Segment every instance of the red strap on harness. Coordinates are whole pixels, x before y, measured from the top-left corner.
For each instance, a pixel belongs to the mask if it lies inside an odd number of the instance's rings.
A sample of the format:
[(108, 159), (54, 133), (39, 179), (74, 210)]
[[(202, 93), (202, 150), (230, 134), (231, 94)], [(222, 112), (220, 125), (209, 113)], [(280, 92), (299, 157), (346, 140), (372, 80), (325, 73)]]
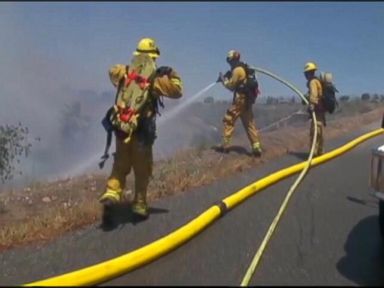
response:
[(149, 82), (147, 78), (137, 73), (133, 70), (133, 71), (127, 74), (127, 77), (125, 82), (125, 86), (129, 86), (129, 84), (133, 81), (134, 81), (138, 84), (141, 89), (145, 89), (149, 84)]
[(125, 108), (118, 107), (119, 113), (119, 117), (121, 121), (126, 123), (129, 122), (132, 117), (132, 116), (137, 112), (129, 107)]
[[(149, 85), (149, 81), (146, 77), (142, 76), (134, 71), (133, 69), (129, 74), (128, 72), (125, 82), (125, 86), (127, 87), (128, 86), (134, 81), (139, 85), (140, 89), (144, 89)], [(120, 121), (125, 122), (129, 122), (132, 117), (136, 114), (135, 110), (129, 107), (127, 107), (123, 108), (119, 106), (118, 108), (118, 112), (120, 120)]]

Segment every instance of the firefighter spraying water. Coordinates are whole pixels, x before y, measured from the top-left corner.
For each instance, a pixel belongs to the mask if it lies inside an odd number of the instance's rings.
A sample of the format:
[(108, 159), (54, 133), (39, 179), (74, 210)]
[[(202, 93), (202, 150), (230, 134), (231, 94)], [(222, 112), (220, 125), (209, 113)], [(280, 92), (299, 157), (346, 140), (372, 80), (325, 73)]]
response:
[(234, 132), (235, 123), (238, 118), (240, 118), (248, 137), (253, 155), (257, 156), (261, 156), (262, 150), (256, 126), (254, 121), (254, 117), (252, 107), (255, 102), (257, 97), (259, 94), (258, 83), (255, 77), (254, 71), (245, 63), (240, 60), (240, 52), (233, 50), (229, 50), (226, 60), (232, 69), (224, 75), (220, 72), (217, 82), (221, 82), (228, 90), (233, 91), (233, 98), (231, 107), (227, 111), (223, 119), (224, 128), (223, 131), (223, 139), (218, 151), (227, 152)]

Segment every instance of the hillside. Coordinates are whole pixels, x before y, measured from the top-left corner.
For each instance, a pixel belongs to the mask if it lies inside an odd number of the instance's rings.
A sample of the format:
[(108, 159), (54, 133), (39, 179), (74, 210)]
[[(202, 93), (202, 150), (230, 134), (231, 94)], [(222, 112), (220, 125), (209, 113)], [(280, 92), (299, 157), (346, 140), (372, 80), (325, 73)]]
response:
[[(155, 162), (153, 178), (149, 186), (149, 202), (153, 203), (157, 199), (180, 193), (184, 193), (195, 187), (209, 184), (216, 180), (246, 169), (254, 168), (288, 153), (306, 152), (308, 148), (308, 116), (303, 112), (293, 113), (302, 110), (304, 106), (287, 104), (275, 105), (255, 105), (256, 122), (261, 131), (260, 135), (265, 152), (261, 159), (248, 156), (249, 146), (244, 131), (239, 120), (235, 134), (232, 150), (229, 154), (219, 154), (213, 148), (221, 138), (221, 120), (228, 103), (196, 103), (175, 122), (165, 128), (159, 129), (159, 138), (154, 147), (160, 156)], [(0, 249), (7, 249), (28, 243), (48, 241), (68, 232), (100, 221), (101, 211), (97, 198), (103, 191), (109, 171), (105, 169), (100, 173), (89, 173), (74, 177), (49, 182), (37, 181), (19, 189), (3, 189), (0, 194)], [(383, 113), (383, 103), (356, 103), (343, 103), (338, 112), (329, 116), (325, 134), (325, 140), (334, 138), (365, 124), (377, 122), (379, 127)], [(132, 198), (132, 174), (127, 181), (127, 189), (124, 194), (126, 203)], [(285, 116), (287, 120), (270, 125)]]

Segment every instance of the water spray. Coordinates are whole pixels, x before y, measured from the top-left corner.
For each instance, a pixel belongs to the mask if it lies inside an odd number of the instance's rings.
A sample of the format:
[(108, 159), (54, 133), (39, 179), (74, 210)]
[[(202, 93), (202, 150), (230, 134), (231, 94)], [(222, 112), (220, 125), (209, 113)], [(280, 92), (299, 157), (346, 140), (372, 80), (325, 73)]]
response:
[[(158, 119), (157, 123), (159, 127), (165, 124), (170, 120), (176, 116), (186, 108), (202, 96), (214, 86), (217, 82), (213, 82), (190, 97), (179, 105), (168, 111), (166, 115), (163, 116)], [(67, 176), (74, 176), (84, 172), (85, 171), (90, 168), (97, 165), (100, 160), (100, 154), (96, 153), (85, 161), (80, 163), (75, 167), (71, 169)]]
[(195, 94), (179, 105), (172, 109), (165, 115), (159, 118), (158, 125), (159, 126), (160, 126), (164, 125), (167, 121), (171, 119), (177, 115), (186, 108), (203, 95), (213, 87), (216, 83), (217, 82), (213, 82)]

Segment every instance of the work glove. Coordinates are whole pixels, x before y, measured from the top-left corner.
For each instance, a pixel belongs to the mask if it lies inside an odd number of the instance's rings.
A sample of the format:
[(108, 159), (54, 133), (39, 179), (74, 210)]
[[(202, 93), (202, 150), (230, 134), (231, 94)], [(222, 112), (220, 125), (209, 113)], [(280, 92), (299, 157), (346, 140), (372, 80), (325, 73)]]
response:
[(315, 111), (315, 107), (314, 104), (310, 103), (308, 106), (308, 111), (307, 109), (308, 113), (313, 114), (311, 113)]
[(165, 75), (170, 75), (172, 71), (172, 68), (167, 66), (163, 66), (159, 67), (156, 71), (156, 74), (161, 77)]
[(216, 82), (219, 83), (220, 82), (224, 83), (225, 78), (224, 77), (222, 72), (220, 72), (218, 78)]
[[(305, 100), (309, 100), (309, 98), (308, 94), (306, 94), (303, 96), (307, 99)], [(302, 105), (306, 105), (306, 103), (302, 98), (301, 104), (302, 102)]]
[(224, 74), (224, 78), (228, 79), (231, 78), (232, 74), (233, 73), (229, 70)]

